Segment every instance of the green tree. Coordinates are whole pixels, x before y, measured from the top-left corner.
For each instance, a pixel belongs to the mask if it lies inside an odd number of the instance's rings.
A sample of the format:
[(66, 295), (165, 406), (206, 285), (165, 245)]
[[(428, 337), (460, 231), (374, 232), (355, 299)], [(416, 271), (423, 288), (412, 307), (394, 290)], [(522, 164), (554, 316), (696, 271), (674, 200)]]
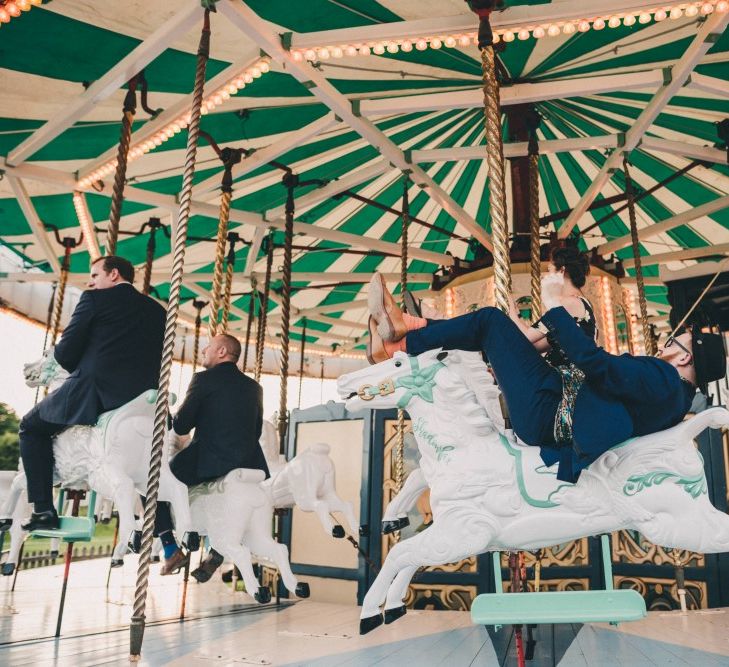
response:
[(19, 440), (18, 435), (19, 419), (16, 413), (6, 404), (0, 402), (0, 470), (16, 470), (18, 465), (19, 453)]

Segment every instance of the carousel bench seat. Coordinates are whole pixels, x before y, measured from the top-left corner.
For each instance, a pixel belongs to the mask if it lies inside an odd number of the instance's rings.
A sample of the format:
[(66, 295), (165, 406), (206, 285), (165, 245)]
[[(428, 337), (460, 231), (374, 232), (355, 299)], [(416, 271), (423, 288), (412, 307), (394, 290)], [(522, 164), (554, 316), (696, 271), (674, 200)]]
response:
[[(57, 538), (65, 542), (90, 542), (94, 535), (96, 523), (94, 513), (95, 515), (96, 493), (90, 490), (88, 502), (87, 516), (73, 516), (59, 515), (60, 526), (56, 529), (42, 530), (32, 531), (31, 536), (43, 538)], [(65, 488), (59, 495), (59, 507), (63, 507)]]

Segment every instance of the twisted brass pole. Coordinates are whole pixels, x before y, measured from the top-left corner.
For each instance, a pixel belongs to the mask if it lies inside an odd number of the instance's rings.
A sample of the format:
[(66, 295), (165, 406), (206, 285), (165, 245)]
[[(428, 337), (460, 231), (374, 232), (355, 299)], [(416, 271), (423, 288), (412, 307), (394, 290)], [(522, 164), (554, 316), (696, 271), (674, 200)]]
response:
[(306, 335), (307, 331), (307, 319), (303, 317), (303, 329), (301, 338), (300, 355), (299, 382), (297, 406), (300, 410), (301, 406), (302, 391), (304, 374), (305, 358)]
[(227, 333), (231, 302), (231, 296), (234, 267), (233, 263), (229, 262), (226, 265), (226, 270), (224, 290), (222, 305), (221, 319), (219, 331), (223, 333)]
[(211, 295), (209, 325), (209, 331), (211, 338), (218, 332), (218, 314), (220, 309), (223, 280), (224, 264), (232, 195), (232, 166), (226, 163), (221, 186), (221, 194), (215, 258), (213, 277), (213, 285)]
[(262, 371), (266, 333), (266, 326), (268, 305), (270, 286), (274, 247), (273, 240), (273, 232), (266, 238), (267, 246), (267, 257), (263, 296), (261, 300), (258, 324), (256, 348), (256, 362), (254, 372), (254, 380), (259, 383)]
[(197, 149), (206, 66), (209, 57), (210, 39), (209, 10), (205, 9), (204, 22), (197, 54), (197, 62), (185, 162), (180, 197), (180, 203), (173, 248), (173, 261), (162, 354), (159, 384), (155, 410), (152, 445), (143, 524), (142, 539), (130, 632), (130, 660), (138, 661), (140, 657), (145, 625), (145, 610), (154, 526), (167, 419), (169, 412), (169, 386), (173, 357), (173, 349), (183, 274), (185, 253)]
[(641, 321), (643, 330), (645, 351), (647, 355), (653, 355), (653, 337), (648, 318), (643, 272), (636, 218), (633, 183), (629, 171), (627, 158), (623, 157), (623, 165), (629, 217), (632, 248)]
[(281, 313), (281, 344), (280, 367), (280, 396), (278, 417), (279, 449), (279, 454), (286, 454), (286, 437), (288, 422), (287, 393), (287, 384), (289, 364), (291, 297), (292, 249), (293, 239), (294, 213), (294, 197), (295, 189), (298, 184), (298, 176), (289, 172), (284, 175), (283, 182), (287, 189), (287, 198), (285, 208), (285, 223), (284, 254), (282, 274)]
[(541, 255), (539, 213), (539, 172), (538, 168), (539, 160), (538, 152), (529, 152), (529, 189), (530, 237), (531, 318), (534, 323), (540, 318), (542, 309), (541, 298)]
[(193, 355), (192, 370), (194, 374), (197, 367), (199, 355), (199, 346), (201, 327), (202, 324), (201, 311), (205, 304), (205, 302), (194, 300), (193, 304), (196, 309), (196, 313), (193, 346)]
[(105, 255), (114, 255), (116, 252), (120, 220), (125, 188), (127, 163), (133, 122), (136, 109), (136, 75), (128, 83), (128, 90), (125, 96), (123, 108), (123, 115), (117, 154), (117, 159), (107, 233)]
[(247, 364), (250, 345), (250, 336), (251, 338), (253, 320), (255, 316), (255, 301), (256, 287), (255, 280), (252, 280), (251, 291), (249, 299), (248, 313), (243, 357), (241, 369), (244, 374), (247, 370)]
[(64, 248), (64, 256), (60, 272), (54, 307), (51, 334), (50, 347), (54, 346), (60, 333), (61, 321), (69, 270), (71, 248), (70, 244), (66, 244)]
[(150, 230), (150, 237), (149, 237), (146, 249), (146, 257), (142, 291), (144, 295), (149, 295), (151, 287), (151, 278), (155, 252), (156, 246), (156, 241), (155, 237), (156, 233), (156, 227), (152, 226)]
[(511, 275), (508, 240), (508, 222), (507, 217), (501, 115), (499, 96), (499, 86), (496, 74), (496, 58), (493, 46), (493, 40), (488, 17), (483, 17), (481, 21), (479, 48), (481, 49), (484, 102), (484, 112), (488, 173), (489, 201), (492, 226), (495, 305), (504, 312), (509, 311), (509, 294), (511, 290)]

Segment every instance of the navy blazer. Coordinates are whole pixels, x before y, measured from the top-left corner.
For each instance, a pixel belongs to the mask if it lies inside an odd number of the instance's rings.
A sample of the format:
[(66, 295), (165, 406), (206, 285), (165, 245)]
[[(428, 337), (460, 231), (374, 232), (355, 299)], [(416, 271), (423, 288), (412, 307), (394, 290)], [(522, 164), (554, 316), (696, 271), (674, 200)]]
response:
[(680, 422), (689, 411), (696, 388), (683, 381), (675, 367), (657, 357), (610, 354), (601, 348), (579, 328), (570, 314), (562, 306), (550, 310), (542, 316), (542, 320), (568, 359), (585, 374), (586, 378), (577, 395), (573, 418), (573, 448), (542, 447), (542, 458), (548, 466), (559, 461), (558, 479), (575, 482), (579, 472), (607, 450), (631, 437), (645, 435), (669, 428)]
[(234, 362), (225, 362), (194, 375), (183, 403), (173, 420), (173, 427), (176, 434), (185, 435), (195, 428), (195, 434), (189, 446), (198, 449), (197, 474), (203, 479), (222, 477), (235, 468), (260, 469), (269, 477), (269, 470), (259, 442), (262, 431), (263, 417), (263, 393), (260, 385), (240, 371)]
[(117, 408), (132, 400), (145, 391), (158, 386), (165, 321), (165, 309), (155, 301), (139, 292), (130, 283), (121, 283), (111, 288), (84, 291), (60, 340), (54, 348), (54, 358), (71, 375), (60, 388), (50, 393), (39, 405), (41, 418), (51, 423), (68, 425), (94, 424), (101, 413)]

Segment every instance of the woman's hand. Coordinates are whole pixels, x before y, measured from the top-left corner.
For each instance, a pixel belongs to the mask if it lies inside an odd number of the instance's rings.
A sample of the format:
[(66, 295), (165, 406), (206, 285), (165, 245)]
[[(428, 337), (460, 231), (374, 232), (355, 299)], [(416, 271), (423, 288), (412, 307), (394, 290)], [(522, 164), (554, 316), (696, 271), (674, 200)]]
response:
[(541, 284), (541, 294), (543, 309), (546, 313), (546, 311), (561, 305), (561, 296), (564, 283), (564, 276), (560, 273), (548, 273), (542, 277)]

